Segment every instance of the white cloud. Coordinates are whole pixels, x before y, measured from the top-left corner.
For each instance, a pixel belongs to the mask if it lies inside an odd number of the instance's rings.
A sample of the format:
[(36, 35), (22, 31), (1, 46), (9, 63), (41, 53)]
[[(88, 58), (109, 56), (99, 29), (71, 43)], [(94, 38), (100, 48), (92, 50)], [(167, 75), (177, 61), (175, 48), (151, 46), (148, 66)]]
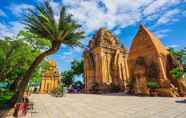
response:
[[(65, 5), (70, 6), (69, 12), (73, 14), (74, 14), (75, 19), (80, 23), (83, 24), (85, 30), (88, 32), (96, 31), (98, 29), (102, 27), (107, 27), (108, 29), (112, 29), (117, 26), (118, 26), (121, 28), (122, 28), (135, 23), (135, 22), (140, 20), (140, 12), (136, 11), (135, 10), (140, 7), (140, 5), (136, 3), (132, 4), (128, 0), (124, 2), (121, 2), (121, 0), (115, 0), (114, 2), (111, 0), (102, 0), (104, 1), (98, 0), (83, 1), (81, 0), (74, 0), (68, 1), (70, 0), (65, 0), (63, 1)], [(134, 0), (137, 2), (139, 2), (139, 0)]]
[(54, 16), (55, 20), (58, 21), (59, 21), (60, 12), (59, 14), (61, 6), (59, 2), (57, 2), (51, 1), (50, 4), (51, 5), (53, 10), (55, 11)]
[(108, 10), (108, 12), (110, 12), (115, 13), (120, 12), (135, 11), (139, 9), (139, 8), (148, 4), (152, 1), (154, 0), (113, 0), (115, 1), (111, 0), (103, 0), (103, 2), (106, 6)]
[(63, 53), (61, 57), (60, 55), (60, 60), (64, 61), (68, 63), (72, 62), (74, 58), (73, 55), (64, 55)]
[(77, 47), (73, 47), (75, 48), (69, 48), (68, 51), (67, 51), (62, 54), (64, 56), (61, 56), (61, 59), (64, 60), (65, 60), (65, 59), (70, 61), (74, 59), (73, 58), (77, 53), (80, 54), (83, 52), (83, 48)]
[(91, 40), (92, 39), (92, 35), (88, 35), (90, 36), (86, 36), (83, 40), (82, 38), (81, 42), (84, 48), (86, 47), (90, 39)]
[(153, 2), (147, 6), (144, 10), (144, 15), (149, 15), (155, 13), (157, 13), (170, 7), (178, 4), (183, 0), (154, 0), (154, 2)]
[[(15, 37), (20, 30), (23, 29), (24, 25), (22, 24), (18, 21), (12, 21), (7, 24), (4, 24), (0, 22), (0, 38), (7, 36), (11, 37)], [(27, 4), (11, 4), (10, 7), (8, 7), (11, 12), (18, 17), (21, 17), (24, 12), (25, 14), (26, 10), (30, 9), (34, 9), (34, 6)], [(53, 6), (54, 11), (59, 11), (59, 4), (55, 2), (52, 1), (51, 4), (52, 8)], [(55, 12), (55, 17), (57, 21), (59, 16), (59, 13)], [(1, 9), (0, 12), (0, 16), (4, 16), (6, 15)]]
[[(166, 23), (170, 21), (174, 21), (177, 19), (172, 19), (172, 18), (176, 13), (171, 10), (170, 12), (169, 9), (170, 8), (179, 4), (183, 0), (155, 0), (157, 1), (151, 0), (85, 0), (63, 0), (64, 5), (70, 6), (69, 7), (69, 12), (73, 14), (75, 19), (83, 26), (83, 30), (87, 33), (89, 33), (93, 32), (97, 30), (101, 27), (105, 27), (111, 30), (112, 30), (117, 27), (118, 29), (114, 33), (119, 34), (121, 30), (118, 30), (120, 29), (140, 22), (152, 21), (156, 23), (159, 22), (159, 25), (162, 24)], [(160, 16), (164, 14), (162, 17)]]
[(156, 36), (160, 38), (163, 38), (167, 36), (169, 32), (173, 31), (169, 29), (161, 29), (163, 30), (159, 30), (155, 32)]
[(69, 51), (64, 52), (64, 54), (62, 55), (67, 56), (72, 56), (73, 52), (71, 50)]
[(79, 47), (75, 47), (71, 50), (73, 50), (78, 53), (83, 52), (83, 48)]
[(153, 14), (148, 16), (147, 15), (146, 20), (151, 21), (153, 21), (159, 18), (160, 16), (160, 14)]
[(186, 16), (186, 11), (185, 11), (181, 13), (184, 15), (182, 16)]
[(24, 27), (21, 23), (15, 21), (13, 22), (8, 23), (10, 24), (6, 24), (0, 23), (0, 38), (7, 37), (5, 36), (11, 37), (15, 37), (20, 30)]
[[(106, 27), (110, 30), (117, 29), (113, 31), (115, 35), (121, 34), (119, 33), (123, 30), (120, 30), (128, 26), (133, 25), (140, 22), (146, 23), (147, 22), (153, 22), (153, 24), (157, 24), (159, 25), (155, 25), (155, 28), (161, 25), (165, 25), (169, 22), (173, 22), (178, 19), (177, 18), (172, 16), (177, 16), (177, 12), (181, 12), (182, 11), (178, 9), (174, 10), (169, 9), (174, 6), (175, 7), (183, 1), (184, 0), (149, 0), (61, 0), (63, 4), (69, 7), (68, 12), (74, 15), (74, 19), (78, 21), (83, 27), (82, 30), (86, 31), (87, 34), (91, 33), (97, 30), (102, 27)], [(20, 16), (20, 14), (24, 13), (26, 9), (31, 8), (32, 10), (33, 6), (32, 5), (24, 4), (12, 4), (10, 7), (11, 11), (16, 15)], [(55, 19), (58, 20), (59, 18), (59, 12), (61, 5), (58, 1), (51, 0), (51, 5), (55, 12)], [(147, 27), (151, 27), (153, 26), (149, 26)], [(86, 41), (81, 42), (84, 43), (84, 42)]]
[(173, 9), (175, 10), (171, 10), (167, 12), (164, 14), (163, 13), (163, 17), (162, 15), (158, 21), (157, 20), (157, 25), (165, 24), (171, 22), (177, 21), (177, 18), (175, 18), (175, 15), (179, 14), (181, 11), (178, 9)]
[(9, 8), (14, 15), (19, 16), (26, 12), (26, 10), (31, 9), (35, 8), (34, 7), (34, 6), (27, 4), (11, 4)]
[(177, 48), (181, 46), (173, 44), (171, 45), (165, 46), (168, 48)]
[[(153, 27), (153, 29), (158, 29), (156, 28), (162, 25), (166, 25), (166, 23), (161, 23), (157, 25), (156, 26), (157, 22), (171, 22), (178, 18), (174, 17), (171, 16), (177, 16), (172, 13), (172, 7), (177, 8), (176, 4), (177, 5), (181, 3), (179, 2), (184, 0), (62, 0), (63, 4), (69, 7), (68, 12), (74, 15), (75, 20), (80, 23), (83, 27), (83, 29), (88, 35), (89, 36), (82, 40), (83, 45), (87, 46), (88, 42), (92, 37), (92, 33), (97, 30), (101, 27), (105, 27), (109, 29), (110, 30), (112, 30), (115, 35), (119, 35), (121, 33), (122, 29), (128, 26), (133, 25), (140, 22), (146, 23), (152, 22), (152, 25), (148, 26), (149, 27)], [(71, 62), (73, 58), (77, 58), (76, 55), (83, 51), (79, 48), (74, 48), (76, 49), (71, 49), (67, 52), (61, 55), (63, 55), (63, 56), (59, 58), (67, 63)], [(160, 38), (165, 37), (166, 37), (170, 30), (164, 29), (162, 30), (158, 30), (160, 31), (154, 30), (154, 31)], [(59, 11), (60, 5), (59, 3), (52, 1), (51, 2), (52, 7), (56, 11), (54, 12)], [(59, 14), (55, 12), (55, 18), (59, 20)]]
[(6, 16), (6, 15), (4, 11), (0, 9), (0, 16)]
[(113, 33), (115, 35), (119, 35), (121, 33), (122, 29), (120, 28), (118, 28), (114, 30)]

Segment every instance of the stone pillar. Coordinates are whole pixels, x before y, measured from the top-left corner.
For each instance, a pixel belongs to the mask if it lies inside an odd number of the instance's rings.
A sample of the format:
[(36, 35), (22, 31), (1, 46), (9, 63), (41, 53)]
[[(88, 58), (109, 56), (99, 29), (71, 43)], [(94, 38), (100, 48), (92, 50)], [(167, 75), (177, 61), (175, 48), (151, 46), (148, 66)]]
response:
[(91, 75), (89, 75), (89, 71), (90, 71), (88, 67), (89, 63), (88, 64), (89, 60), (88, 61), (89, 57), (88, 59), (87, 54), (89, 52), (84, 52), (84, 79), (85, 89), (84, 87), (86, 94), (88, 91), (88, 87), (87, 89), (88, 85), (88, 80), (86, 80), (90, 78), (87, 78)]
[(130, 76), (129, 75), (128, 63), (126, 55), (125, 56), (124, 58), (125, 62), (125, 69), (124, 70), (126, 71), (125, 75), (126, 73), (127, 82)]
[(160, 76), (158, 80), (158, 82), (161, 88), (167, 88), (171, 87), (171, 85), (170, 81), (167, 77), (163, 63), (162, 58), (161, 56), (158, 57), (160, 69), (160, 75), (158, 76)]
[(164, 66), (160, 55), (158, 58), (159, 59), (160, 69), (162, 73), (161, 73), (163, 77), (163, 79), (167, 80), (166, 72), (165, 71)]

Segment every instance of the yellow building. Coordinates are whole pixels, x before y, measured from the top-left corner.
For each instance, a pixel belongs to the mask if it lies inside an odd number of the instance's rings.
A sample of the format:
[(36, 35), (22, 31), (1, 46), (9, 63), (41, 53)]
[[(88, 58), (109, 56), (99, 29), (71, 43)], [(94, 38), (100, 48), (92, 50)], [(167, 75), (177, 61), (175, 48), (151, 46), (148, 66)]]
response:
[(60, 76), (59, 72), (56, 67), (56, 62), (54, 61), (50, 61), (48, 62), (50, 66), (49, 69), (45, 70), (45, 71), (42, 76), (42, 80), (40, 86), (40, 93), (43, 94), (52, 92), (53, 90), (57, 88), (60, 84)]

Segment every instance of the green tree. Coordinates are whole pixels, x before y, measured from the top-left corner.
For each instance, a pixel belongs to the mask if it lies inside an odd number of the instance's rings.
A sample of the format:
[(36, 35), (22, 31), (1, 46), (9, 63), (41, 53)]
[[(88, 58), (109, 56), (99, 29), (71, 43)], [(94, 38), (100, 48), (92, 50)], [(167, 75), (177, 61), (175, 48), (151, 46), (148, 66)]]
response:
[(81, 27), (81, 26), (75, 22), (72, 18), (72, 15), (67, 14), (66, 11), (65, 7), (62, 6), (61, 10), (60, 11), (60, 17), (58, 22), (54, 18), (54, 12), (51, 7), (48, 1), (43, 2), (45, 3), (41, 3), (36, 6), (34, 10), (29, 10), (26, 16), (25, 17), (24, 23), (26, 27), (25, 28), (36, 36), (35, 40), (42, 38), (50, 42), (51, 46), (46, 50), (45, 50), (37, 56), (31, 65), (25, 73), (22, 76), (18, 77), (22, 79), (18, 87), (15, 95), (12, 99), (10, 103), (13, 105), (23, 96), (24, 91), (26, 88), (31, 77), (37, 66), (41, 63), (44, 58), (58, 51), (62, 43), (72, 47), (80, 45), (80, 39), (83, 38), (83, 32), (76, 31)]
[(180, 49), (182, 50), (177, 50), (173, 48), (169, 48), (170, 53), (181, 63), (179, 64), (184, 64), (185, 66), (186, 62), (186, 48)]
[(170, 48), (169, 50), (172, 56), (173, 55), (175, 59), (176, 57), (176, 61), (177, 60), (180, 65), (181, 63), (181, 67), (177, 67), (172, 69), (169, 73), (176, 79), (178, 79), (183, 78), (181, 77), (185, 74), (183, 73), (186, 73), (186, 48), (180, 49), (182, 50), (177, 50), (173, 48)]
[(1, 66), (0, 75), (0, 80), (3, 81), (11, 81), (15, 80), (18, 76), (22, 75), (26, 70), (27, 68), (28, 70), (28, 65), (31, 64), (34, 59), (39, 53), (39, 51), (33, 50), (30, 48), (29, 44), (20, 39), (16, 38), (17, 39), (8, 38), (3, 39), (5, 40), (0, 40), (0, 62)]
[(184, 74), (183, 70), (178, 67), (175, 68), (170, 71), (170, 74), (176, 79), (180, 79), (183, 75)]
[(83, 72), (83, 60), (73, 60), (71, 63), (71, 68), (70, 69), (65, 71), (61, 73), (62, 81), (63, 84), (68, 87), (68, 86), (73, 85), (77, 85), (78, 83), (79, 85), (79, 82), (76, 84), (75, 79), (74, 80), (75, 76), (80, 76)]
[(73, 60), (71, 63), (71, 69), (73, 70), (73, 74), (76, 75), (81, 75), (83, 72), (83, 60)]
[(73, 71), (71, 70), (67, 70), (69, 71), (65, 71), (61, 73), (62, 81), (63, 84), (68, 87), (73, 84), (74, 80), (74, 78)]
[[(1, 67), (0, 74), (0, 82), (7, 82), (10, 84), (14, 82), (14, 86), (15, 85), (19, 82), (19, 78), (18, 77), (25, 73), (29, 66), (34, 60), (36, 56), (38, 56), (41, 51), (41, 50), (45, 49), (43, 47), (43, 45), (46, 46), (46, 43), (40, 43), (38, 42), (43, 42), (43, 39), (38, 39), (37, 42), (34, 42), (33, 39), (35, 37), (34, 35), (30, 33), (25, 31), (21, 31), (16, 38), (11, 38), (7, 37), (2, 40), (0, 40), (0, 63)], [(35, 72), (33, 76), (35, 78), (36, 76), (39, 77), (41, 68), (44, 68), (45, 64), (46, 66), (46, 61), (43, 61), (40, 65)], [(15, 87), (12, 88), (15, 89)]]
[[(0, 67), (1, 65), (0, 74), (0, 105), (7, 102), (14, 94), (14, 93), (16, 86), (20, 81), (18, 77), (25, 73), (29, 66), (33, 61), (35, 57), (39, 55), (40, 52), (41, 51), (35, 48), (32, 48), (32, 45), (35, 43), (31, 41), (30, 40), (29, 42), (30, 38), (27, 38), (27, 41), (22, 38), (26, 35), (21, 33), (20, 33), (18, 34), (20, 35), (15, 38), (11, 38), (7, 37), (2, 40), (0, 40)], [(41, 69), (46, 67), (46, 61), (43, 61), (36, 69), (36, 70), (32, 76), (30, 83), (37, 83), (40, 81), (41, 77)], [(39, 46), (39, 44), (36, 45)]]

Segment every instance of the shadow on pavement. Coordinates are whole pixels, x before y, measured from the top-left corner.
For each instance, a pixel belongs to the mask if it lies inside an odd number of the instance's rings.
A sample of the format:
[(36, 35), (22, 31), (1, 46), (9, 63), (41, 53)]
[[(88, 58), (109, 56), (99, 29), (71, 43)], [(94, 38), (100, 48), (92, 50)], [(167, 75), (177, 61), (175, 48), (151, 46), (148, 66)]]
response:
[(182, 100), (177, 100), (174, 102), (179, 103), (185, 103), (186, 105), (186, 99)]
[(117, 93), (109, 93), (101, 94), (97, 94), (97, 95), (110, 96), (131, 96), (131, 95), (124, 92), (119, 92)]

